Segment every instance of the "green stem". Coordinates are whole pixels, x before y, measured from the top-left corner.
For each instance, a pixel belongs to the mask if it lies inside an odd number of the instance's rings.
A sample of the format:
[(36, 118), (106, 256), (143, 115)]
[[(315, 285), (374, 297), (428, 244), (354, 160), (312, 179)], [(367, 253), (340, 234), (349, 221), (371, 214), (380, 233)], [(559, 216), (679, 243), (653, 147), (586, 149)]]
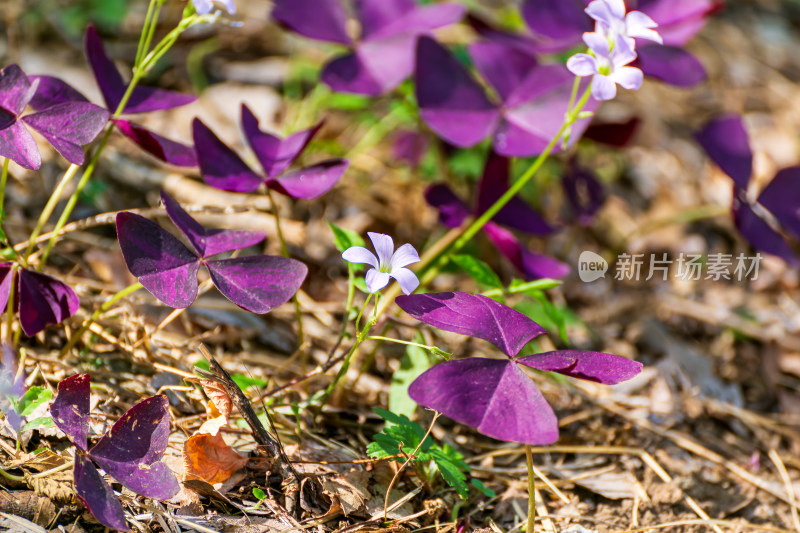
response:
[(365, 337), (366, 339), (390, 342), (418, 347), (429, 351), (435, 355), (441, 355), (448, 359), (452, 354), (441, 349), (437, 347), (415, 342), (402, 340), (378, 335)]
[(40, 215), (36, 225), (33, 230), (29, 238), (28, 245), (23, 255), (26, 260), (32, 252), (35, 246), (36, 241), (53, 212), (64, 190), (75, 175), (81, 166), (72, 163), (64, 174), (48, 200)]
[(19, 482), (24, 482), (25, 478), (21, 476), (17, 476), (9, 473), (5, 470), (4, 469), (0, 469), (0, 476), (1, 476), (12, 481)]
[(77, 332), (75, 332), (61, 351), (61, 358), (69, 353), (77, 342), (90, 327), (94, 323), (107, 311), (120, 300), (142, 288), (141, 283), (137, 282), (121, 290), (113, 295), (96, 310), (93, 313), (82, 325)]
[(527, 523), (527, 533), (533, 533), (534, 531), (535, 518), (536, 514), (535, 503), (535, 480), (533, 468), (533, 463), (531, 446), (526, 443), (525, 447), (527, 467), (529, 500), (529, 507)]
[(145, 17), (142, 31), (140, 37), (135, 58), (134, 65), (140, 64), (143, 58), (145, 52), (149, 46), (149, 40), (152, 39), (153, 32), (156, 24), (152, 23), (153, 19), (157, 20), (157, 15), (154, 17), (153, 13), (157, 11), (156, 7), (160, 8), (160, 4), (158, 0), (150, 0)]
[(0, 176), (0, 210), (4, 209), (4, 201), (6, 189), (8, 174), (10, 160), (9, 158), (5, 158)]

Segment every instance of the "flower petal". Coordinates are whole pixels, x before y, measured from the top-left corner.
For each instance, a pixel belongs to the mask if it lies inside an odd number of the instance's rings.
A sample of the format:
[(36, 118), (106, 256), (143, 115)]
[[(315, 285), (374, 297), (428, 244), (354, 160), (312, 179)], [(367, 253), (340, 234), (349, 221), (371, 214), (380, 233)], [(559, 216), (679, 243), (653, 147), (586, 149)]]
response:
[(392, 269), (389, 275), (395, 279), (396, 279), (405, 295), (410, 295), (419, 286), (420, 282), (414, 272), (407, 268), (392, 268)]
[(605, 101), (613, 99), (616, 95), (617, 90), (616, 85), (610, 77), (599, 74), (594, 74), (592, 81), (592, 94), (596, 100)]
[(373, 268), (367, 271), (365, 278), (366, 285), (369, 292), (374, 293), (378, 292), (388, 284), (390, 280), (390, 275)]
[(625, 17), (626, 31), (628, 36), (641, 38), (654, 41), (663, 45), (663, 40), (656, 30), (651, 29), (659, 26), (649, 16), (639, 11), (632, 11)]
[(578, 53), (569, 58), (566, 65), (570, 72), (580, 77), (593, 75), (598, 72), (597, 59), (589, 54), (582, 53)]
[(420, 261), (418, 253), (414, 247), (410, 244), (406, 243), (397, 249), (392, 256), (390, 262), (392, 270), (395, 268), (401, 268)]
[(597, 56), (608, 57), (611, 52), (610, 45), (607, 37), (603, 34), (596, 32), (585, 32), (582, 37), (584, 42), (590, 50), (592, 50)]
[(643, 80), (643, 74), (640, 69), (633, 67), (623, 67), (616, 70), (611, 76), (612, 80), (624, 88), (633, 90), (637, 90), (641, 87)]
[(360, 246), (354, 246), (347, 249), (343, 252), (342, 257), (345, 261), (352, 263), (368, 264), (377, 269), (379, 268), (379, 263), (377, 257), (372, 252), (365, 248)]
[(389, 265), (394, 251), (394, 246), (392, 237), (385, 234), (373, 232), (368, 232), (368, 235), (374, 246), (380, 266)]

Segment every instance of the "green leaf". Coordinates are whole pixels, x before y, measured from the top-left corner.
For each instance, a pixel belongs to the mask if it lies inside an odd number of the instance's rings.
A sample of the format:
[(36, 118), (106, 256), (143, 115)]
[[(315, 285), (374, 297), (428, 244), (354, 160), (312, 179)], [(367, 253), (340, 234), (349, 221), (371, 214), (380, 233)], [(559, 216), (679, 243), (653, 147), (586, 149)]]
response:
[[(430, 367), (430, 360), (426, 350), (416, 346), (408, 346), (405, 354), (401, 361), (400, 366), (393, 374), (389, 392), (389, 407), (392, 412), (402, 415), (411, 416), (415, 411), (417, 404), (408, 396), (408, 388), (413, 381)], [(416, 339), (420, 344), (424, 340), (421, 335), (417, 334)]]
[(466, 475), (463, 467), (467, 465), (459, 460), (452, 458), (441, 449), (437, 447), (436, 449), (431, 450), (430, 454), (442, 476), (449, 485), (454, 488), (462, 499), (466, 499), (468, 495), (468, 487), (466, 483)]
[(267, 494), (262, 490), (256, 487), (255, 486), (252, 490), (253, 494), (257, 499), (262, 500), (266, 499), (267, 498)]
[(366, 294), (370, 294), (372, 292), (367, 288), (366, 284), (365, 279), (361, 277), (357, 277), (354, 281), (354, 286), (362, 292)]
[(474, 486), (485, 495), (489, 497), (495, 497), (496, 493), (491, 489), (485, 486), (483, 482), (475, 478), (470, 479), (472, 486)]
[(333, 92), (324, 100), (328, 108), (337, 109), (347, 111), (360, 111), (369, 107), (372, 101), (370, 98), (364, 96), (353, 94)]
[(551, 289), (559, 286), (563, 284), (563, 281), (547, 278), (530, 281), (526, 281), (517, 279), (513, 279), (508, 288), (508, 293), (516, 293), (534, 291), (541, 291)]
[(23, 417), (28, 416), (33, 413), (35, 409), (45, 402), (50, 400), (52, 396), (51, 390), (47, 388), (39, 386), (30, 387), (20, 399), (18, 405), (18, 412)]
[(503, 286), (501, 280), (489, 265), (471, 255), (462, 254), (452, 256), (451, 260), (455, 263), (476, 281), (485, 287), (502, 289)]
[(22, 427), (20, 432), (36, 429), (45, 428), (56, 426), (51, 416), (42, 416), (34, 419), (28, 422)]
[(359, 234), (352, 230), (339, 227), (328, 221), (329, 226), (334, 234), (334, 243), (337, 249), (341, 252), (343, 252), (347, 249), (353, 246), (363, 246), (366, 244)]
[[(375, 435), (373, 442), (368, 445), (367, 452), (372, 458), (382, 458), (403, 453), (410, 454), (418, 447), (426, 433), (417, 422), (411, 421), (406, 415), (399, 415), (383, 409), (375, 408), (374, 411), (382, 417), (387, 423), (382, 432)], [(426, 452), (434, 445), (430, 435), (420, 448), (420, 452)], [(405, 460), (399, 458), (395, 460)]]

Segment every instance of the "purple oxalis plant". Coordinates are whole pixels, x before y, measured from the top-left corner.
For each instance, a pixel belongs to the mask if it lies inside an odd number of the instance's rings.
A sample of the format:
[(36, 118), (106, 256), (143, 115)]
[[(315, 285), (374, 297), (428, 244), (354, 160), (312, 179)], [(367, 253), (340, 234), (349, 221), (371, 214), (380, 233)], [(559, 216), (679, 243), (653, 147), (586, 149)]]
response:
[(734, 184), (732, 210), (733, 220), (740, 233), (754, 248), (780, 257), (793, 267), (800, 267), (800, 259), (797, 252), (797, 244), (800, 240), (800, 217), (797, 212), (800, 207), (800, 167), (789, 167), (779, 171), (752, 203), (748, 198), (747, 190), (750, 185), (753, 168), (753, 155), (746, 129), (741, 117), (732, 113), (710, 120), (694, 137), (721, 170), (731, 178)]
[[(512, 233), (501, 226), (506, 226), (532, 235), (544, 236), (552, 234), (555, 230), (543, 217), (518, 197), (514, 197), (483, 228), (484, 232), (496, 248), (528, 279), (551, 278), (560, 278), (569, 274), (569, 267), (556, 259), (527, 250)], [(470, 215), (479, 216), (508, 190), (509, 159), (491, 152), (489, 156), (477, 190), (475, 206), (472, 210), (445, 184), (436, 184), (429, 187), (425, 193), (426, 201), (439, 210), (439, 219), (442, 224), (451, 228), (459, 227)]]
[[(421, 37), (417, 43), (416, 92), (421, 116), (428, 126), (445, 140), (459, 147), (473, 146), (491, 134), (494, 150), (501, 155), (526, 157), (541, 153), (561, 127), (570, 102), (574, 76), (562, 65), (543, 65), (532, 55), (504, 43), (488, 41), (475, 43), (468, 49), (477, 69), (499, 97), (490, 99), (485, 90), (452, 53), (431, 38)], [(588, 126), (590, 118), (579, 119), (572, 125), (571, 142), (575, 142)], [(589, 101), (584, 109), (589, 112), (597, 108), (597, 102)]]
[(532, 380), (521, 370), (523, 366), (605, 384), (615, 384), (632, 378), (642, 370), (642, 364), (611, 354), (591, 351), (561, 350), (524, 356), (518, 355), (528, 341), (546, 332), (541, 326), (524, 315), (487, 297), (459, 292), (399, 296), (395, 301), (402, 309), (422, 322), (444, 330), (480, 338), (491, 342), (507, 356), (506, 360), (475, 357), (442, 362), (425, 372), (409, 386), (409, 396), (422, 406), (436, 410), (461, 423), (474, 427), (483, 434), (501, 440), (536, 445), (553, 444), (558, 438), (558, 422), (554, 412)]
[(330, 190), (339, 180), (347, 169), (349, 161), (339, 158), (330, 159), (296, 170), (286, 171), (300, 155), (320, 128), (321, 124), (307, 130), (300, 131), (284, 139), (260, 130), (257, 119), (246, 105), (241, 106), (241, 122), (244, 135), (251, 149), (256, 156), (263, 170), (263, 175), (254, 171), (230, 148), (225, 144), (199, 119), (193, 121), (193, 136), (201, 173), (207, 184), (219, 189), (240, 192), (253, 192), (264, 182), (269, 188), (296, 199), (313, 199)]
[[(102, 129), (110, 116), (107, 111), (87, 102), (51, 102), (43, 106), (37, 106), (35, 97), (40, 83), (37, 79), (28, 77), (19, 66), (11, 64), (0, 70), (0, 155), (14, 161), (24, 168), (35, 170), (40, 169), (42, 161), (36, 142), (30, 132), (29, 128), (42, 135), (63, 156), (72, 163), (81, 165), (85, 157), (83, 146), (91, 142)], [(28, 105), (32, 105), (37, 112), (21, 116)]]
[[(70, 286), (48, 275), (24, 268), (19, 268), (15, 271), (11, 263), (0, 263), (0, 309), (6, 309), (8, 305), (14, 305), (23, 331), (28, 336), (33, 336), (40, 332), (49, 324), (57, 324), (77, 313), (80, 303), (79, 298)], [(14, 302), (8, 303), (13, 286)]]
[[(128, 87), (113, 62), (108, 56), (101, 40), (94, 27), (88, 26), (84, 40), (85, 54), (108, 111), (112, 113), (118, 108)], [(115, 119), (114, 123), (120, 132), (153, 156), (167, 163), (177, 166), (191, 167), (198, 165), (193, 147), (166, 138), (124, 119)], [(137, 86), (132, 92), (123, 110), (123, 114), (137, 114), (170, 109), (188, 104), (195, 100), (195, 96), (149, 87)], [(86, 97), (60, 79), (52, 76), (43, 75), (34, 77), (39, 85), (31, 104), (36, 109), (45, 108), (60, 103), (87, 103)]]
[(417, 36), (430, 34), (431, 30), (457, 22), (464, 15), (464, 8), (455, 3), (445, 2), (420, 7), (414, 0), (353, 0), (354, 7), (361, 29), (360, 37), (354, 40), (348, 33), (346, 12), (341, 0), (276, 0), (272, 15), (274, 19), (295, 32), (311, 38), (340, 44), (350, 48), (350, 52), (333, 60), (323, 67), (320, 79), (336, 91), (376, 96), (393, 89), (412, 74), (414, 66), (414, 49)]
[(61, 381), (58, 386), (58, 393), (49, 410), (57, 427), (64, 432), (76, 448), (74, 471), (75, 491), (80, 499), (100, 523), (108, 527), (119, 530), (128, 530), (121, 503), (99, 471), (97, 465), (128, 489), (151, 498), (163, 500), (171, 498), (179, 491), (179, 485), (174, 473), (161, 461), (168, 442), (170, 427), (169, 402), (165, 395), (152, 396), (138, 403), (125, 412), (113, 426), (91, 449), (88, 444), (90, 417), (90, 376), (86, 374), (77, 374)]
[(198, 285), (197, 274), (201, 265), (205, 265), (215, 286), (230, 301), (248, 311), (263, 314), (284, 303), (299, 289), (307, 273), (307, 266), (296, 260), (277, 256), (261, 255), (222, 259), (211, 259), (212, 256), (252, 246), (264, 240), (266, 233), (262, 231), (204, 229), (173, 199), (162, 191), (161, 197), (168, 216), (190, 243), (191, 250), (156, 223), (133, 213), (125, 212), (117, 214), (116, 223), (118, 237), (123, 256), (130, 271), (151, 294), (164, 303), (175, 308), (187, 308), (197, 299)]

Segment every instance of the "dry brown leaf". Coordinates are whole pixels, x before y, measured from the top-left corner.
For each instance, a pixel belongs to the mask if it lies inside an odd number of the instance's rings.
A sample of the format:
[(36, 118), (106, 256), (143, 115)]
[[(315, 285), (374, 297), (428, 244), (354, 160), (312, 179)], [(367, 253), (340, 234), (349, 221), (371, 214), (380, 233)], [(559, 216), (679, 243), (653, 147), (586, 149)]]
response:
[(323, 492), (335, 502), (338, 502), (344, 515), (349, 516), (355, 513), (363, 513), (366, 509), (366, 499), (370, 496), (369, 492), (366, 488), (360, 489), (342, 476), (331, 476), (323, 479), (322, 484)]
[(223, 483), (231, 477), (234, 472), (244, 467), (249, 459), (238, 454), (225, 442), (221, 435), (198, 434), (192, 436), (186, 441), (183, 452), (185, 467), (185, 480), (198, 479), (205, 481), (211, 484)]
[(231, 398), (224, 389), (223, 385), (213, 380), (205, 379), (197, 379), (202, 387), (204, 392), (211, 402), (207, 405), (209, 417), (214, 418), (220, 416), (224, 416), (226, 420), (231, 416), (233, 406)]

